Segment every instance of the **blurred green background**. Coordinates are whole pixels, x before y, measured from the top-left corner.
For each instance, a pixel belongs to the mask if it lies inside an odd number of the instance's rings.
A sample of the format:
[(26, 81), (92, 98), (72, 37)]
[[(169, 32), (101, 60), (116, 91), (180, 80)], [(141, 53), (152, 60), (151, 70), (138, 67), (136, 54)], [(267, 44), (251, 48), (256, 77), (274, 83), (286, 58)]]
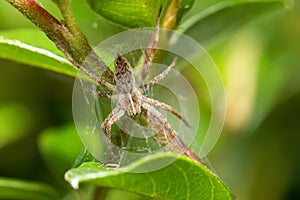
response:
[[(218, 66), (224, 82), (227, 98), (227, 114), (224, 130), (218, 143), (208, 157), (211, 165), (219, 176), (239, 199), (275, 199), (300, 199), (300, 25), (300, 1), (295, 1), (293, 6), (288, 6), (284, 9), (254, 19), (248, 23), (240, 26), (232, 31), (219, 34), (204, 45)], [(50, 127), (67, 127), (73, 121), (71, 103), (73, 83), (74, 79), (47, 71), (6, 60), (0, 60), (0, 176), (22, 178), (32, 180), (40, 180), (53, 184), (63, 184), (62, 170), (57, 174), (51, 165), (43, 156), (46, 152), (39, 148)], [(82, 7), (82, 1), (73, 1), (73, 8), (79, 23), (93, 45), (110, 36), (123, 30), (90, 12), (87, 3)], [(0, 31), (19, 28), (36, 28), (26, 19), (5, 1), (0, 1)], [(209, 1), (205, 2), (195, 1), (194, 9), (204, 8), (217, 1)], [(57, 11), (50, 1), (40, 1), (55, 15), (59, 16)], [(72, 133), (77, 142), (74, 155), (80, 153), (81, 145), (75, 131), (71, 128)], [(72, 159), (65, 163), (66, 170), (69, 166)], [(59, 158), (55, 158), (59, 162), (65, 162)]]

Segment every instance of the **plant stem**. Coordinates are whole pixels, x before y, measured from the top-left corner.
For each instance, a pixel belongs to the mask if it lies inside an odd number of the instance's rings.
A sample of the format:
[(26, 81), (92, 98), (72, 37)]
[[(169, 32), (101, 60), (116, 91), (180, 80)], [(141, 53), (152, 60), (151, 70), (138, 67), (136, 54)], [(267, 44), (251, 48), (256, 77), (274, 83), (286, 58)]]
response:
[(87, 39), (80, 29), (77, 25), (76, 21), (71, 11), (70, 5), (68, 0), (56, 0), (54, 1), (58, 6), (62, 14), (64, 19), (63, 21), (59, 21), (34, 0), (6, 0), (11, 4), (43, 31), (47, 36), (51, 40), (55, 43), (58, 49), (63, 52), (65, 56), (69, 59), (71, 63), (77, 67), (80, 70), (87, 74), (97, 71), (103, 72), (103, 77), (109, 81), (113, 81), (113, 74), (109, 69), (93, 50), (89, 44)]

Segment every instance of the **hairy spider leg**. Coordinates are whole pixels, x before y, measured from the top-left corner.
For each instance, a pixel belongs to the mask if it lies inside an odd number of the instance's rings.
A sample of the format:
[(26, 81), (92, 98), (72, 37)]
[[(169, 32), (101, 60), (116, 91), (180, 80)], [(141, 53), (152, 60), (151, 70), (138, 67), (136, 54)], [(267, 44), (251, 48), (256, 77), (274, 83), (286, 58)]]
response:
[[(151, 115), (152, 123), (153, 124), (159, 125), (159, 128), (157, 125), (156, 129), (160, 132), (158, 133), (163, 133), (163, 136), (168, 143), (176, 137), (177, 137), (177, 135), (175, 131), (171, 128), (171, 126), (163, 115), (157, 110), (152, 106), (146, 103), (143, 103), (142, 105), (143, 109), (144, 109)], [(177, 149), (175, 149), (179, 152), (182, 152)], [(159, 136), (161, 136), (160, 134)], [(159, 142), (161, 142), (160, 140)]]
[(109, 142), (111, 141), (111, 129), (112, 125), (120, 119), (125, 113), (125, 111), (121, 108), (118, 106), (117, 105), (105, 119), (101, 125), (101, 127), (107, 137)]
[(149, 81), (149, 82), (142, 86), (141, 87), (143, 91), (142, 92), (149, 90), (151, 87), (166, 77), (171, 70), (171, 69), (175, 67), (177, 59), (177, 57), (175, 57), (170, 65), (162, 72)]
[(165, 110), (170, 112), (180, 119), (186, 126), (191, 128), (191, 126), (185, 118), (178, 112), (174, 108), (167, 104), (154, 99), (143, 96), (143, 100), (148, 103), (157, 107), (159, 107)]
[(115, 88), (115, 86), (104, 80), (99, 77), (86, 68), (84, 66), (77, 63), (74, 63), (74, 64), (77, 68), (83, 72), (89, 77), (96, 82), (109, 90), (113, 91)]
[(85, 92), (94, 96), (98, 96), (99, 97), (112, 99), (113, 97), (113, 95), (107, 93), (102, 91), (96, 91), (91, 89), (85, 88), (84, 91)]
[(101, 85), (111, 91), (114, 91), (115, 89), (115, 85), (113, 85), (101, 79), (97, 80), (97, 83)]
[[(114, 156), (113, 154), (111, 142), (111, 129), (112, 125), (116, 123), (125, 113), (125, 111), (121, 108), (117, 106), (111, 112), (105, 119), (101, 125), (101, 128), (102, 130), (105, 134), (107, 138), (108, 143), (107, 144), (108, 152), (110, 156)], [(118, 166), (113, 166), (116, 167)], [(110, 167), (112, 167), (111, 165)]]
[(144, 80), (147, 76), (149, 72), (150, 68), (152, 64), (153, 58), (154, 60), (155, 53), (159, 39), (160, 16), (162, 8), (160, 6), (160, 8), (156, 22), (155, 32), (152, 34), (145, 52), (144, 60), (142, 68), (138, 76), (138, 80), (139, 82), (144, 81)]
[[(149, 115), (150, 122), (151, 124), (155, 124), (160, 126), (160, 127), (156, 127), (156, 129), (161, 129), (161, 128), (161, 124), (164, 130), (165, 124), (165, 123), (170, 126), (166, 119), (165, 118), (161, 113), (152, 106), (145, 102), (143, 102), (141, 106), (147, 113), (148, 117)], [(166, 140), (169, 141), (168, 139), (168, 135), (163, 135)], [(158, 122), (159, 124), (156, 123)]]
[[(167, 141), (169, 144), (172, 140), (176, 140), (175, 147), (173, 144), (171, 148), (181, 154), (183, 154), (200, 163), (204, 164), (202, 160), (182, 141), (178, 136), (176, 132), (172, 129), (170, 124), (167, 121), (162, 115), (162, 114), (153, 107), (150, 105), (146, 103), (143, 103), (142, 106), (151, 116), (152, 114), (152, 118), (156, 119), (161, 126), (162, 124), (162, 126), (161, 130), (157, 130), (164, 134), (163, 135), (163, 136)], [(161, 142), (159, 139), (158, 142)]]
[[(169, 105), (154, 99), (143, 96), (143, 100), (148, 103), (161, 108), (165, 110), (170, 112), (176, 116), (181, 120), (183, 121), (186, 126), (191, 127), (187, 120), (179, 113), (172, 107)], [(146, 86), (142, 87), (143, 92), (150, 89), (153, 85), (157, 83), (161, 80), (164, 79), (171, 70), (176, 64), (177, 57), (175, 57), (170, 65), (161, 73), (156, 76), (147, 83)]]

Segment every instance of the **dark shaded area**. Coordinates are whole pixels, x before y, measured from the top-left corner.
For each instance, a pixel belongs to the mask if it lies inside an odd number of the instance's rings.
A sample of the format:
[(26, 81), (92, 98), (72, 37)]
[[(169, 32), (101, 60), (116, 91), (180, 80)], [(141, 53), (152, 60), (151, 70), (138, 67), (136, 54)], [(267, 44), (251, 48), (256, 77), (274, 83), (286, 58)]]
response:
[(6, 146), (0, 148), (0, 158), (1, 162), (0, 169), (0, 176), (14, 177), (34, 180), (53, 179), (50, 173), (46, 167), (39, 153), (37, 141), (40, 132), (46, 128), (54, 126), (59, 126), (71, 121), (72, 117), (71, 103), (73, 80), (70, 78), (35, 68), (26, 67), (20, 64), (8, 61), (0, 60), (0, 72), (1, 76), (0, 83), (0, 104), (3, 105), (10, 103), (19, 104), (29, 109), (31, 119), (28, 120), (33, 124), (27, 132), (24, 137), (10, 145)]

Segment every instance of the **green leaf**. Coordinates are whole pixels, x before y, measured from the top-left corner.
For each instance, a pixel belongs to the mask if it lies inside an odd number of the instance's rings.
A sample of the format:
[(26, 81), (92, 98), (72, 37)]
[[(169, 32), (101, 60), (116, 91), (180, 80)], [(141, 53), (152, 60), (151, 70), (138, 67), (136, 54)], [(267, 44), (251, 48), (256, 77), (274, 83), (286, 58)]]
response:
[(0, 199), (22, 199), (43, 200), (51, 200), (60, 199), (58, 195), (54, 189), (47, 185), (40, 183), (33, 182), (8, 178), (0, 177)]
[(0, 31), (0, 58), (7, 59), (22, 63), (33, 66), (38, 67), (52, 71), (74, 77), (77, 73), (77, 69), (72, 66), (72, 65), (62, 54), (48, 38), (41, 31), (33, 29), (19, 29), (15, 30), (5, 31)]
[(0, 125), (1, 123), (0, 130), (0, 148), (5, 145), (7, 145), (23, 137), (28, 131), (33, 123), (32, 118), (28, 109), (25, 107), (21, 105), (17, 104), (0, 104)]
[[(162, 12), (161, 19), (163, 19), (164, 13), (167, 12), (167, 21), (175, 19), (175, 26), (179, 23), (184, 14), (193, 6), (194, 0), (183, 0), (179, 1), (165, 0), (161, 1), (153, 0), (113, 0), (115, 1), (107, 0), (88, 0), (90, 7), (97, 13), (112, 22), (125, 27), (129, 28), (146, 27), (150, 27), (155, 26), (155, 22), (157, 17), (160, 6), (162, 6)], [(169, 5), (171, 10), (166, 11), (169, 7)], [(174, 19), (174, 15), (176, 16)]]
[[(127, 27), (135, 28), (138, 27), (146, 27), (155, 25), (155, 21), (159, 11), (160, 3), (159, 1), (147, 0), (112, 0), (114, 1), (108, 0), (88, 0), (89, 5), (95, 12), (114, 23)], [(164, 1), (164, 3), (169, 2), (169, 1)]]
[(69, 168), (73, 165), (77, 157), (82, 151), (83, 147), (77, 134), (74, 124), (70, 124), (65, 126), (57, 128), (51, 128), (44, 130), (39, 138), (39, 148), (45, 160), (49, 167), (62, 176), (68, 168)]
[(196, 40), (201, 43), (206, 43), (214, 37), (242, 25), (256, 17), (260, 16), (267, 13), (273, 12), (280, 9), (284, 6), (283, 0), (269, 0), (265, 1), (259, 0), (241, 0), (239, 1), (225, 0), (215, 4), (205, 9), (200, 11), (196, 14), (186, 19), (177, 29), (178, 30), (190, 36)]
[[(176, 155), (168, 153), (162, 153), (147, 157), (146, 157), (126, 167), (127, 172), (119, 170), (108, 170), (100, 164), (93, 162), (84, 163), (78, 168), (69, 170), (64, 177), (74, 188), (78, 188), (80, 183), (89, 183), (101, 186), (117, 188), (157, 199), (188, 199), (192, 200), (209, 199), (233, 199), (234, 197), (228, 189), (217, 176), (204, 166), (191, 160), (188, 158), (183, 156), (179, 158)], [(166, 167), (159, 170), (145, 173), (128, 173), (145, 166), (154, 165), (174, 159), (177, 158), (175, 161)]]
[(179, 4), (178, 8), (179, 6), (177, 17), (177, 21), (180, 22), (181, 18), (191, 9), (193, 5), (195, 0), (182, 0), (178, 2), (180, 3)]

